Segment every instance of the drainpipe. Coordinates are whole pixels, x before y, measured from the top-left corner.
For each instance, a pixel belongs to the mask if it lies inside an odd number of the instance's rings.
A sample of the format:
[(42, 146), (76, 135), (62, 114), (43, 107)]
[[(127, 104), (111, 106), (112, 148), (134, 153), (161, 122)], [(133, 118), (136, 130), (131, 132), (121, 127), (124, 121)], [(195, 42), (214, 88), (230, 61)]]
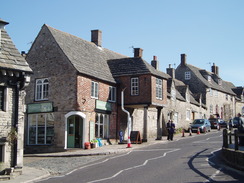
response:
[[(18, 126), (19, 110), (19, 95), (20, 85), (18, 81), (15, 87), (16, 94), (15, 101), (15, 116), (14, 125), (13, 125), (16, 130), (16, 131), (18, 135)], [(17, 165), (17, 155), (18, 143), (17, 140), (14, 144), (14, 155), (13, 164), (15, 168)]]
[(124, 90), (127, 88), (124, 88), (121, 93), (121, 104), (122, 112), (123, 110), (126, 114), (127, 112), (127, 121), (128, 133), (127, 148), (131, 148), (130, 134), (131, 132), (131, 120), (130, 113), (126, 110), (124, 108)]

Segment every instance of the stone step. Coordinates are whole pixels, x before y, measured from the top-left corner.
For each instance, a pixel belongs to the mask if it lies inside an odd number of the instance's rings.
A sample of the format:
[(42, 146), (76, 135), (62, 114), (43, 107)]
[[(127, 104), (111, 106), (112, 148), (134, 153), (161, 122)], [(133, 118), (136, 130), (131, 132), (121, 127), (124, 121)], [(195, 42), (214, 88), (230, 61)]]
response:
[(9, 175), (0, 175), (0, 181), (4, 181), (12, 179), (11, 178), (11, 176)]

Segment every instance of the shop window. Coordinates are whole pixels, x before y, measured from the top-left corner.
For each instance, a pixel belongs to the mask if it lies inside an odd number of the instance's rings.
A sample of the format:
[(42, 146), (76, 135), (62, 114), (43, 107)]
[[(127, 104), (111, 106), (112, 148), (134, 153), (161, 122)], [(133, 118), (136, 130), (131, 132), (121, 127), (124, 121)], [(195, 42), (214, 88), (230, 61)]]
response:
[(28, 117), (28, 132), (29, 138), (28, 144), (31, 145), (40, 145), (51, 144), (53, 143), (54, 135), (54, 118), (53, 113), (42, 113), (40, 114), (30, 114)]
[(97, 113), (96, 115), (95, 130), (95, 136), (98, 138), (108, 138), (109, 136), (109, 115)]

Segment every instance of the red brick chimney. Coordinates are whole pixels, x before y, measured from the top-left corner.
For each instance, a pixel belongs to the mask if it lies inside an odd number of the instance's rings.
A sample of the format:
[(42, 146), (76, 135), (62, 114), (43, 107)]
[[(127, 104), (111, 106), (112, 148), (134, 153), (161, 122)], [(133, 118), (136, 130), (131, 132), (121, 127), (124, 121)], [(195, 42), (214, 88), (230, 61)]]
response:
[(102, 45), (102, 31), (100, 30), (91, 30), (91, 42), (95, 43), (96, 45), (101, 47)]
[(142, 58), (143, 49), (139, 48), (134, 48), (134, 57), (137, 58)]
[(153, 61), (152, 59), (151, 64), (157, 71), (159, 67), (158, 59), (157, 61), (157, 56), (153, 56)]

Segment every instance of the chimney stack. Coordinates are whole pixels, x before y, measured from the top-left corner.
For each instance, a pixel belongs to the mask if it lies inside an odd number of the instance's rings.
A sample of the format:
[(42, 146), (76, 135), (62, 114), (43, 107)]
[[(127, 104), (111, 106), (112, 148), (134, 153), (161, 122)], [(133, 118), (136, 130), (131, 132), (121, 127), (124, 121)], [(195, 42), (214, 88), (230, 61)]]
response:
[(212, 70), (212, 72), (218, 76), (219, 75), (219, 71), (218, 66), (215, 65), (215, 63), (213, 63)]
[(181, 54), (181, 65), (186, 65), (186, 59), (187, 55), (185, 54)]
[(142, 58), (143, 49), (139, 48), (134, 48), (134, 57), (137, 58)]
[(92, 30), (91, 33), (91, 42), (95, 43), (96, 45), (101, 47), (102, 45), (102, 31), (100, 30)]
[(171, 76), (173, 80), (175, 77), (175, 69), (171, 67), (171, 64), (169, 64), (169, 68), (166, 69), (167, 74)]
[(151, 64), (157, 71), (159, 67), (158, 59), (157, 61), (157, 56), (153, 56), (153, 61), (152, 59)]

